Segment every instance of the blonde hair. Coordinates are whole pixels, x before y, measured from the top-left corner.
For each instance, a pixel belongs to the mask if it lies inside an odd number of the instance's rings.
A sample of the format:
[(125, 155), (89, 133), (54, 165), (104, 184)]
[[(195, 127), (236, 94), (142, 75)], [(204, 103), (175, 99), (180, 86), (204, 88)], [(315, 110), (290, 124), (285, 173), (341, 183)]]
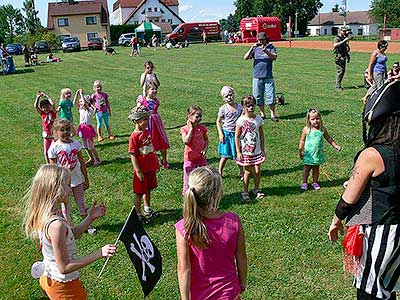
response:
[(193, 244), (201, 249), (205, 249), (209, 241), (206, 225), (203, 222), (202, 211), (206, 210), (211, 214), (217, 212), (223, 193), (222, 179), (219, 173), (214, 169), (206, 166), (197, 168), (190, 173), (188, 183), (188, 189), (184, 196), (185, 199), (183, 207), (183, 211), (185, 235), (185, 240), (191, 240)]
[(202, 114), (202, 110), (201, 107), (195, 104), (192, 104), (192, 105), (188, 107), (187, 112), (187, 118), (189, 118), (193, 113), (198, 112)]
[(145, 89), (145, 96), (147, 97), (148, 92), (151, 88), (155, 88), (158, 92), (158, 86), (157, 84), (153, 82), (150, 82), (146, 84)]
[(96, 91), (96, 87), (101, 86), (99, 87), (103, 87), (102, 83), (98, 80), (95, 80), (93, 83), (93, 90)]
[(33, 179), (30, 186), (27, 191), (24, 198), (25, 202), (25, 209), (24, 226), (25, 232), (28, 237), (36, 238), (39, 231), (43, 231), (47, 221), (58, 207), (62, 201), (68, 205), (68, 194), (65, 189), (70, 183), (70, 171), (60, 166), (53, 164), (47, 164), (40, 167)]
[(60, 101), (65, 99), (64, 96), (65, 94), (69, 92), (72, 96), (72, 90), (69, 88), (63, 88), (62, 90), (61, 88), (60, 95)]
[(53, 134), (54, 134), (61, 129), (61, 127), (68, 125), (70, 125), (72, 130), (72, 123), (68, 120), (64, 118), (58, 118), (56, 119), (55, 120), (52, 128)]
[(221, 97), (225, 98), (229, 93), (230, 92), (232, 92), (233, 98), (234, 100), (235, 98), (235, 92), (233, 88), (229, 86), (223, 86), (220, 92)]
[(309, 129), (311, 129), (311, 124), (309, 120), (311, 112), (312, 113), (317, 113), (320, 119), (320, 129), (324, 128), (323, 127), (323, 123), (322, 118), (320, 111), (314, 108), (311, 108), (307, 111), (306, 116), (306, 127)]

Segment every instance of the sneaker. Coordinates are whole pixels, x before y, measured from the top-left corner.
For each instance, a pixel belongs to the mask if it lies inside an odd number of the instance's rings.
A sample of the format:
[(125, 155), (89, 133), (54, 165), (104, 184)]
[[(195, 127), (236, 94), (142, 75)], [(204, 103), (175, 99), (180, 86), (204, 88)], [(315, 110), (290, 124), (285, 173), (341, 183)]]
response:
[(115, 138), (115, 136), (111, 135), (109, 137), (110, 140), (114, 140)]
[(252, 193), (255, 197), (255, 199), (261, 199), (265, 197), (265, 194), (259, 189), (255, 189), (257, 188), (253, 189)]
[(97, 229), (91, 225), (88, 227), (87, 233), (88, 231), (88, 234), (93, 235), (95, 235), (97, 233)]
[(103, 162), (99, 159), (97, 160), (95, 160), (93, 164), (93, 166), (97, 166), (101, 164)]
[(139, 220), (143, 225), (148, 224), (152, 221), (151, 220), (147, 218), (142, 215), (138, 215), (138, 218)]
[(279, 122), (279, 117), (275, 116), (273, 117), (271, 117), (271, 121), (278, 122)]
[(251, 200), (250, 196), (248, 192), (245, 192), (241, 193), (241, 200), (244, 202), (250, 202)]
[(311, 184), (313, 185), (311, 186), (315, 189), (313, 190), (320, 190), (321, 189), (320, 185), (316, 182), (315, 182)]
[(166, 161), (162, 163), (162, 167), (165, 169), (170, 169), (170, 166), (168, 162)]
[(300, 187), (302, 191), (304, 191), (308, 190), (308, 184), (306, 183), (302, 183)]
[(101, 136), (98, 136), (98, 140), (97, 138), (98, 142), (104, 141), (103, 140), (105, 139)]
[(153, 211), (155, 210), (149, 209), (151, 210), (147, 212), (145, 211), (143, 212), (143, 216), (147, 218), (154, 218), (159, 216), (160, 215), (159, 212)]

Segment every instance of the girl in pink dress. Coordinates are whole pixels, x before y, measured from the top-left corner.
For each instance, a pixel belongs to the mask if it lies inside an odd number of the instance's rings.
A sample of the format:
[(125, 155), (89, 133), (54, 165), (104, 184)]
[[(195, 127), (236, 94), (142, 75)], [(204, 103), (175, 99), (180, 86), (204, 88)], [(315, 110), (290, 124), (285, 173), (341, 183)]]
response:
[(219, 210), (219, 204), (223, 194), (222, 179), (217, 171), (206, 166), (197, 168), (189, 174), (189, 187), (185, 194), (185, 198), (183, 210), (183, 218), (175, 225), (178, 263), (178, 276), (181, 298), (183, 300), (238, 300), (240, 295), (246, 288), (247, 266), (247, 260), (244, 231), (239, 216), (231, 212), (226, 213)]
[(167, 149), (170, 149), (168, 138), (164, 128), (164, 126), (160, 116), (158, 113), (158, 109), (161, 101), (157, 98), (157, 94), (158, 86), (152, 83), (146, 86), (146, 96), (140, 95), (137, 99), (137, 106), (142, 106), (148, 108), (152, 112), (150, 117), (149, 124), (149, 129), (151, 133), (152, 140), (153, 146), (155, 151), (160, 151), (162, 157), (162, 161), (161, 161), (163, 168), (167, 169), (171, 167), (170, 166), (167, 160)]

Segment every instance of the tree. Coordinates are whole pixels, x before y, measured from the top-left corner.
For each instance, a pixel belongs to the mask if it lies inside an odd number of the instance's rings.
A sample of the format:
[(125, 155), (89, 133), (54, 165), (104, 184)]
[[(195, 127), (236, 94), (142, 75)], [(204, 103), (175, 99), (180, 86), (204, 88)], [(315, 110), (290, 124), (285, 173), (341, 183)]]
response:
[(386, 16), (386, 23), (387, 27), (400, 27), (400, 0), (373, 0), (370, 7), (370, 11), (373, 18), (375, 22), (382, 24), (385, 14)]
[(336, 3), (332, 8), (332, 12), (339, 12), (339, 4)]
[(252, 16), (253, 15), (254, 1), (255, 0), (237, 0), (233, 3), (236, 7), (235, 15), (239, 21), (240, 20), (245, 17)]
[(7, 5), (0, 6), (0, 35), (4, 38), (6, 42), (13, 42), (14, 37), (24, 32), (24, 27), (23, 16), (19, 9), (14, 9), (12, 5), (9, 4)]
[(26, 30), (31, 34), (35, 34), (38, 30), (42, 28), (40, 20), (38, 16), (38, 11), (35, 10), (34, 1), (35, 0), (25, 0), (23, 4), (24, 8), (23, 9), (25, 13), (26, 17), (24, 18)]
[(222, 19), (219, 21), (221, 25), (221, 29), (222, 31), (226, 30), (229, 32), (237, 32), (239, 29), (239, 24), (240, 20), (237, 19), (236, 15), (230, 14), (229, 14), (227, 18), (228, 19)]

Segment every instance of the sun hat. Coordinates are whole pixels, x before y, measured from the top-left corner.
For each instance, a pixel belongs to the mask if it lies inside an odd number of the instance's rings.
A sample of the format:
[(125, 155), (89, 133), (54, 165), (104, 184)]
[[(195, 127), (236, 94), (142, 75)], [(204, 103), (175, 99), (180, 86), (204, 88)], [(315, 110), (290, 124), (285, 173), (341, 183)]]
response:
[(265, 39), (267, 39), (268, 38), (265, 32), (259, 32), (257, 36), (258, 40)]
[(393, 82), (386, 83), (377, 89), (373, 92), (365, 106), (364, 110), (363, 119), (369, 124), (373, 122), (378, 118), (385, 116), (388, 116), (400, 111), (400, 102), (398, 98), (400, 94), (400, 81), (391, 81)]
[(142, 119), (140, 118), (146, 117), (150, 115), (150, 112), (148, 108), (144, 107), (134, 107), (131, 111), (129, 115), (128, 114), (128, 119), (132, 121), (136, 121)]

